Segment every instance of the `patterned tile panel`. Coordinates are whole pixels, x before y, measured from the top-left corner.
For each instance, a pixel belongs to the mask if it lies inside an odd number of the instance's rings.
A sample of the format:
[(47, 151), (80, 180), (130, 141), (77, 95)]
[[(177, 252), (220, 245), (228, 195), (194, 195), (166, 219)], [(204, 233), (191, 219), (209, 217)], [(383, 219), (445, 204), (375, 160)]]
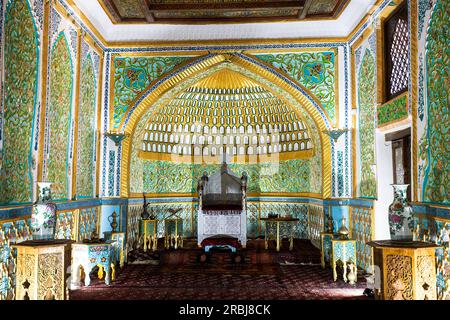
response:
[(350, 228), (351, 237), (356, 240), (356, 258), (357, 266), (367, 272), (372, 272), (373, 258), (373, 249), (365, 243), (372, 241), (374, 237), (373, 231), (375, 226), (374, 223), (374, 212), (372, 208), (352, 206), (350, 210)]

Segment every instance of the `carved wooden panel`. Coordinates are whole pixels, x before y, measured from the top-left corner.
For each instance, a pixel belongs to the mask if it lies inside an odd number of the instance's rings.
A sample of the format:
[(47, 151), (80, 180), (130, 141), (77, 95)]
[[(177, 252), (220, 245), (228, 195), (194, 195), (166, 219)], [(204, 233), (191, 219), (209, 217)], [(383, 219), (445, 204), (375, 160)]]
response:
[(54, 240), (47, 243), (42, 243), (36, 244), (36, 242), (28, 241), (12, 246), (17, 252), (16, 293), (15, 300), (63, 300), (68, 298), (66, 288), (66, 271), (70, 263), (70, 244), (74, 241), (68, 240)]
[(63, 253), (49, 253), (45, 254), (39, 255), (38, 260), (38, 296), (46, 300), (60, 300), (64, 299), (64, 293), (61, 284), (64, 276)]
[(434, 257), (429, 255), (417, 256), (417, 267), (416, 294), (416, 299), (421, 300), (436, 300), (436, 291), (434, 285), (436, 282), (436, 271), (434, 267)]
[(412, 283), (413, 279), (412, 270), (412, 258), (408, 256), (394, 255), (388, 255), (386, 258), (386, 266), (387, 270), (386, 275), (386, 281), (387, 299), (390, 300), (413, 300), (413, 290)]

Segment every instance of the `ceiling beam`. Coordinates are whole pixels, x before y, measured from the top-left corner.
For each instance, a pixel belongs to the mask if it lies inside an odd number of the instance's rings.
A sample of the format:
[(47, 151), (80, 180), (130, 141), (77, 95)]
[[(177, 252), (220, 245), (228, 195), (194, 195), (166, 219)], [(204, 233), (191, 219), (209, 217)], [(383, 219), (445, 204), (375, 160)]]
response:
[(150, 23), (155, 22), (155, 19), (153, 14), (149, 9), (149, 5), (146, 0), (139, 0), (139, 2), (141, 6), (142, 11), (145, 17), (146, 21)]
[(103, 0), (99, 1), (100, 4), (107, 14), (113, 23), (121, 23), (122, 21), (123, 20), (118, 11), (112, 0)]
[(299, 15), (298, 18), (302, 20), (305, 19), (306, 16), (311, 5), (313, 1), (314, 0), (306, 0), (304, 4), (303, 9), (302, 11), (299, 11)]
[[(193, 11), (216, 10), (222, 11), (237, 10), (256, 10), (279, 9), (295, 9), (297, 10), (303, 8), (304, 1), (274, 1), (270, 2), (246, 2), (224, 3), (205, 3), (199, 4), (189, 3), (149, 4), (148, 8), (151, 12), (170, 11)], [(139, 0), (144, 1), (146, 0)]]

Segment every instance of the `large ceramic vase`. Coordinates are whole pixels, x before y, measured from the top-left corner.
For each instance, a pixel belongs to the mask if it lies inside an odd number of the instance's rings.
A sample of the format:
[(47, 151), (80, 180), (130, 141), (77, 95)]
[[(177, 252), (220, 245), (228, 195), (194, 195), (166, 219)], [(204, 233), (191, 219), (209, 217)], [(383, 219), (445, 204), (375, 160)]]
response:
[(33, 240), (53, 240), (55, 237), (56, 215), (56, 204), (51, 201), (51, 183), (45, 182), (38, 182), (38, 200), (33, 206), (31, 219), (32, 235)]
[(414, 222), (411, 205), (409, 206), (406, 199), (406, 194), (409, 184), (393, 184), (394, 192), (394, 199), (393, 203), (389, 207), (389, 224), (390, 230), (391, 240), (400, 241), (412, 241), (413, 239)]

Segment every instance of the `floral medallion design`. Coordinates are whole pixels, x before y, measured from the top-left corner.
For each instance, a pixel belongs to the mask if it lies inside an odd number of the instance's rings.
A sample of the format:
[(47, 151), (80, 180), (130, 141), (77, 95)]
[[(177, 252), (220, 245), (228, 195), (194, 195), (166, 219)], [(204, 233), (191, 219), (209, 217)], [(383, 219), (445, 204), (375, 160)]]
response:
[(50, 103), (49, 110), (50, 135), (49, 142), (49, 154), (47, 166), (47, 181), (54, 183), (52, 190), (53, 196), (55, 200), (68, 198), (68, 167), (69, 153), (70, 129), (72, 102), (73, 78), (71, 55), (69, 49), (67, 40), (63, 32), (61, 32), (51, 52), (50, 78), (49, 91), (49, 99)]
[(361, 162), (360, 181), (359, 192), (361, 197), (368, 197), (372, 198), (376, 197), (376, 181), (375, 172), (371, 169), (375, 162), (375, 119), (376, 79), (376, 75), (375, 71), (376, 65), (375, 60), (369, 49), (367, 49), (363, 57), (358, 75), (358, 96), (359, 118), (359, 133)]
[(425, 201), (445, 203), (450, 203), (449, 173), (450, 167), (450, 146), (449, 141), (450, 119), (449, 101), (450, 93), (450, 43), (448, 39), (448, 32), (450, 25), (448, 14), (450, 11), (450, 2), (445, 0), (441, 0), (436, 2), (435, 8), (432, 14), (427, 36), (426, 49), (427, 98), (427, 138), (428, 142), (427, 155), (427, 166), (425, 170), (424, 190), (423, 195)]
[(140, 93), (144, 92), (146, 88), (150, 83), (164, 74), (170, 71), (176, 66), (189, 59), (189, 57), (116, 57), (113, 59), (114, 75), (114, 109), (113, 122), (114, 128), (118, 128), (123, 120), (130, 106)]
[(336, 105), (335, 86), (335, 52), (329, 52), (309, 52), (281, 54), (268, 54), (256, 55), (256, 57), (266, 62), (288, 74), (294, 79), (311, 91), (322, 104), (332, 122), (336, 120), (336, 114), (335, 109)]
[(5, 15), (4, 35), (5, 39), (4, 52), (4, 66), (5, 74), (4, 90), (3, 137), (3, 147), (0, 157), (0, 203), (20, 203), (32, 201), (32, 154), (33, 120), (37, 98), (39, 49), (37, 32), (28, 0), (15, 0), (8, 3)]
[(80, 98), (80, 105), (78, 123), (79, 128), (78, 141), (79, 149), (77, 171), (77, 195), (80, 197), (94, 197), (94, 175), (95, 129), (96, 125), (95, 122), (96, 96), (97, 87), (91, 55), (89, 53), (81, 67)]

